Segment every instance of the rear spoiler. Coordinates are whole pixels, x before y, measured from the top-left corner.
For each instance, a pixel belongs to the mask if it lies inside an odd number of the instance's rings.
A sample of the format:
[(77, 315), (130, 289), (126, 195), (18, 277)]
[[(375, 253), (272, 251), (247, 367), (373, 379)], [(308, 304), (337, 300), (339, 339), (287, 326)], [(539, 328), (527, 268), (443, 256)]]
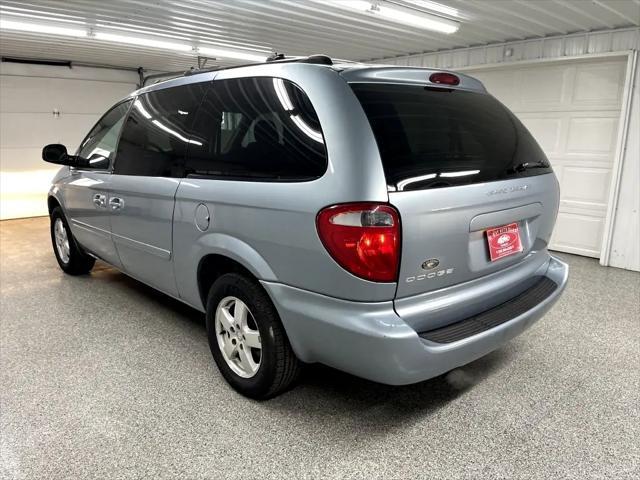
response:
[[(348, 68), (340, 72), (344, 79), (350, 83), (398, 83), (416, 85), (439, 87), (447, 86), (445, 88), (474, 91), (480, 93), (488, 93), (482, 82), (470, 76), (463, 74), (444, 70), (412, 67), (404, 67), (382, 66), (377, 67), (369, 66), (358, 67)], [(439, 74), (445, 74), (457, 77), (460, 82), (456, 85), (451, 84), (443, 85), (441, 82), (433, 80), (443, 76)]]

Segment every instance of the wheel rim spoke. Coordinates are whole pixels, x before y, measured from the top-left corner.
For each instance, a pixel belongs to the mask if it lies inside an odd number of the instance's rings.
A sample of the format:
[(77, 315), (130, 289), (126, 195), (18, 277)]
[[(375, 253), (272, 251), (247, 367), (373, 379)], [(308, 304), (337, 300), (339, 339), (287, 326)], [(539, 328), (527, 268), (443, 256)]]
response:
[(244, 331), (245, 345), (251, 348), (261, 349), (261, 344), (259, 332), (254, 330), (246, 329)]
[(233, 328), (234, 319), (230, 312), (229, 312), (228, 308), (223, 308), (218, 310), (217, 317), (222, 325), (226, 331), (229, 331), (232, 326)]
[(241, 377), (246, 378), (253, 377), (260, 367), (262, 358), (261, 343), (259, 331), (251, 327), (256, 325), (255, 319), (247, 305), (236, 297), (230, 296), (222, 299), (217, 306), (215, 317), (215, 329), (218, 345), (223, 358), (232, 371)]
[(236, 325), (238, 325), (242, 328), (246, 325), (248, 310), (246, 304), (240, 300), (236, 300), (235, 305), (233, 318), (234, 318)]
[(257, 366), (251, 357), (251, 355), (247, 353), (247, 349), (238, 349), (238, 355), (241, 365), (245, 371), (254, 373), (257, 369)]
[(230, 359), (234, 357), (236, 353), (236, 346), (232, 344), (232, 342), (228, 339), (224, 342), (223, 346), (224, 352), (226, 356)]

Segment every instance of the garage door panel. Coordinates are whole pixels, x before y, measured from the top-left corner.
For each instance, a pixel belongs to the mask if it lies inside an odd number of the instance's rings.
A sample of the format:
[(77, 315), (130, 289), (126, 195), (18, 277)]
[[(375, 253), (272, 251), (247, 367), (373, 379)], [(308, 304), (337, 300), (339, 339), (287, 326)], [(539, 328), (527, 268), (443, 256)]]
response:
[(576, 66), (576, 72), (573, 90), (572, 106), (586, 105), (607, 108), (618, 108), (621, 101), (624, 82), (624, 64), (607, 62), (608, 63), (595, 65), (591, 64)]
[[(482, 81), (488, 91), (495, 95), (505, 105), (512, 110), (515, 110), (519, 105), (519, 101), (516, 92), (516, 72), (512, 72), (500, 70), (499, 71), (487, 72), (483, 72), (472, 75)], [(495, 94), (499, 91), (499, 95)]]
[(566, 154), (608, 155), (612, 157), (615, 149), (618, 119), (610, 117), (597, 117), (574, 117), (570, 119), (568, 133)]
[(521, 108), (527, 110), (533, 107), (538, 110), (542, 105), (552, 106), (564, 105), (565, 101), (563, 94), (565, 90), (567, 82), (571, 74), (569, 70), (558, 68), (544, 68), (540, 69), (529, 69), (521, 72), (521, 80), (519, 89)]
[(519, 118), (527, 128), (533, 135), (548, 156), (561, 152), (561, 140), (563, 136), (563, 126), (564, 120), (561, 115), (552, 114), (553, 116), (546, 115), (524, 114)]
[(3, 112), (39, 113), (50, 112), (57, 110), (61, 112), (86, 113), (93, 113), (105, 110), (114, 102), (114, 98), (125, 97), (136, 85), (99, 81), (92, 81), (69, 79), (16, 76), (2, 76), (2, 82), (0, 86), (0, 103)]
[[(0, 150), (0, 162), (2, 165), (3, 174), (7, 172), (18, 171), (44, 169), (48, 168), (46, 164), (42, 161), (41, 156), (42, 148), (29, 147), (21, 148), (12, 148), (2, 147)], [(51, 169), (56, 166), (48, 165)]]
[(49, 143), (57, 143), (59, 138), (57, 131), (56, 119), (49, 113), (0, 113), (0, 123), (2, 127), (0, 130), (0, 144), (4, 147), (32, 147)]
[(563, 170), (563, 179), (561, 183), (562, 201), (575, 202), (600, 206), (605, 210), (608, 197), (611, 169), (603, 168), (585, 168), (581, 166), (574, 165), (572, 166), (565, 166)]
[(69, 114), (55, 117), (50, 113), (0, 113), (0, 122), (3, 126), (0, 130), (0, 144), (4, 147), (20, 148), (37, 147), (41, 149), (44, 145), (51, 143), (64, 143), (70, 151), (74, 151), (91, 127), (100, 117), (95, 114)]
[(577, 254), (595, 257), (599, 257), (603, 229), (604, 225), (604, 219), (600, 217), (564, 212), (560, 211), (558, 215), (558, 219), (553, 236), (551, 240), (551, 248)]

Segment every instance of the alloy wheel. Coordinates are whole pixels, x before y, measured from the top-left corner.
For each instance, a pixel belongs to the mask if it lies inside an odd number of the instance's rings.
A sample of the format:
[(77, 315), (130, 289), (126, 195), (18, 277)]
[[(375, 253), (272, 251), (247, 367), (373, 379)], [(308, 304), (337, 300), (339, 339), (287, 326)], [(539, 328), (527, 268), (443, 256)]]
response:
[(262, 351), (260, 335), (254, 317), (246, 304), (238, 298), (233, 296), (229, 296), (222, 299), (219, 303), (215, 315), (215, 329), (218, 346), (226, 363), (234, 373), (243, 378), (251, 378), (256, 374), (260, 366), (262, 357)]
[(69, 240), (66, 229), (61, 218), (56, 218), (54, 226), (54, 235), (56, 247), (58, 253), (61, 259), (65, 264), (69, 262), (70, 256), (70, 247)]

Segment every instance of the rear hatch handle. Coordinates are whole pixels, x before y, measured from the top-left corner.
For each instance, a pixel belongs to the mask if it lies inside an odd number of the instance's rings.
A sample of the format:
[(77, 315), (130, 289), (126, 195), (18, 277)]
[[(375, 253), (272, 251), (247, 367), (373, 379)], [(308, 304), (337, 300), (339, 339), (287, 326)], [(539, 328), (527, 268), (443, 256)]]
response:
[(483, 230), (497, 226), (534, 218), (542, 214), (543, 208), (542, 203), (534, 203), (514, 208), (497, 211), (478, 215), (471, 220), (469, 230), (471, 232)]

